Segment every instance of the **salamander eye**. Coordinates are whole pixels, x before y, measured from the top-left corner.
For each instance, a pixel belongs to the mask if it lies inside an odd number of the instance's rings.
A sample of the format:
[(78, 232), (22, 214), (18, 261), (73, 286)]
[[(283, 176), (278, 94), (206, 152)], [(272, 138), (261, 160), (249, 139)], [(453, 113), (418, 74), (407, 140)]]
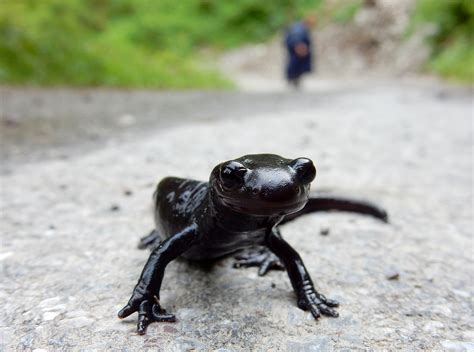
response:
[(231, 189), (235, 189), (241, 187), (244, 183), (244, 177), (248, 171), (248, 169), (240, 163), (235, 161), (231, 161), (221, 167), (220, 176), (221, 181), (224, 188)]
[(297, 158), (290, 163), (290, 165), (296, 173), (297, 178), (300, 182), (304, 184), (308, 184), (312, 182), (316, 175), (316, 169), (313, 163), (310, 159), (304, 158)]

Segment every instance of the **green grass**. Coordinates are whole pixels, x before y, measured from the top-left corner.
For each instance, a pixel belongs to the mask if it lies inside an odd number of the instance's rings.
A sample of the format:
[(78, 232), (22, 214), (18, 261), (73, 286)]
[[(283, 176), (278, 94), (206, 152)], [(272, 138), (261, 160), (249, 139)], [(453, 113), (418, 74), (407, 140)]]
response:
[(429, 69), (447, 78), (468, 83), (474, 83), (474, 47), (472, 43), (466, 43), (462, 40), (458, 40), (450, 45), (449, 50), (444, 50), (442, 51), (432, 59), (428, 65)]
[(39, 85), (108, 86), (162, 88), (195, 88), (230, 87), (231, 83), (212, 68), (213, 53), (245, 43), (265, 41), (272, 36), (294, 17), (316, 7), (323, 0), (277, 0), (270, 2), (260, 2), (248, 0), (221, 1), (217, 0), (58, 0), (4, 0), (0, 5), (0, 83)]

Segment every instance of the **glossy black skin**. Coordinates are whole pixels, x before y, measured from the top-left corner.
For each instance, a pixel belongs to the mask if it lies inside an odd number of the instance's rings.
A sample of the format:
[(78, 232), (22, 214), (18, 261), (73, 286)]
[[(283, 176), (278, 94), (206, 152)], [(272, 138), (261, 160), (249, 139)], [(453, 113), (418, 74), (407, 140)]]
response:
[(271, 154), (248, 155), (218, 164), (211, 173), (209, 183), (169, 177), (160, 182), (155, 193), (155, 216), (156, 228), (140, 242), (140, 248), (151, 247), (152, 251), (128, 303), (118, 314), (121, 319), (135, 312), (139, 313), (137, 333), (144, 334), (148, 325), (154, 321), (175, 321), (175, 317), (160, 307), (159, 294), (166, 265), (179, 256), (192, 260), (202, 260), (217, 259), (241, 250), (258, 246), (262, 248), (238, 257), (234, 267), (260, 266), (259, 275), (264, 275), (271, 269), (286, 270), (296, 294), (298, 307), (304, 310), (309, 310), (316, 319), (322, 314), (335, 317), (339, 314), (333, 309), (338, 303), (317, 292), (300, 256), (280, 235), (278, 225), (309, 212), (334, 210), (347, 211), (370, 215), (387, 222), (387, 213), (373, 204), (348, 199), (327, 197), (309, 198), (310, 184), (316, 176), (316, 170), (311, 160), (304, 158), (290, 160)]

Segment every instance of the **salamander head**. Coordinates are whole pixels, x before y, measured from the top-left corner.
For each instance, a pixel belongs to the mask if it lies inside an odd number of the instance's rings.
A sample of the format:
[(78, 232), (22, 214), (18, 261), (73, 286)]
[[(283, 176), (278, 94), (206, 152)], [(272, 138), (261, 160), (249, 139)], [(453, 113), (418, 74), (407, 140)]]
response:
[(299, 211), (304, 207), (308, 200), (310, 184), (315, 178), (316, 170), (311, 160), (306, 158), (286, 159), (280, 156), (271, 154), (255, 154), (253, 155), (246, 155), (237, 159), (224, 162), (216, 166), (211, 174), (209, 183), (213, 197), (220, 203), (238, 212), (250, 215), (262, 215), (266, 216), (290, 214)]

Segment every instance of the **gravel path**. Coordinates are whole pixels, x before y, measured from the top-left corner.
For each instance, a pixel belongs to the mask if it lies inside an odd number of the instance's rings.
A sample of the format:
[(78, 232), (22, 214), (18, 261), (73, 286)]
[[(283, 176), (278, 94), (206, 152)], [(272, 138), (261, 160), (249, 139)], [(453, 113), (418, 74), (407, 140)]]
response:
[[(468, 93), (443, 87), (380, 82), (323, 93), (275, 93), (250, 96), (243, 93), (202, 93), (189, 111), (202, 111), (202, 119), (164, 129), (155, 123), (141, 124), (139, 109), (135, 113), (138, 123), (127, 137), (109, 138), (86, 148), (79, 138), (74, 145), (59, 143), (47, 150), (67, 151), (68, 159), (53, 157), (45, 159), (37, 144), (25, 142), (17, 154), (11, 152), (1, 177), (1, 231), (0, 336), (5, 350), (72, 350), (173, 351), (218, 349), (222, 351), (257, 350), (292, 351), (409, 349), (474, 350), (473, 281), (472, 103)], [(283, 235), (300, 252), (319, 290), (341, 302), (339, 319), (324, 318), (317, 322), (297, 308), (287, 275), (276, 271), (261, 279), (254, 269), (233, 270), (231, 259), (223, 260), (207, 271), (179, 260), (168, 265), (162, 292), (163, 305), (178, 316), (177, 324), (153, 324), (145, 337), (134, 334), (136, 316), (119, 322), (115, 314), (127, 301), (148, 253), (136, 249), (138, 238), (152, 228), (151, 197), (156, 181), (168, 175), (206, 179), (213, 165), (223, 160), (254, 152), (271, 152), (290, 157), (307, 156), (314, 160), (319, 171), (313, 189), (326, 190), (375, 200), (387, 208), (393, 221), (387, 226), (370, 219), (346, 214), (309, 215), (284, 226)], [(164, 101), (180, 102), (179, 93), (141, 93), (151, 117)], [(134, 106), (134, 92), (101, 92), (102, 102), (122, 96)], [(112, 118), (128, 112), (101, 106)], [(24, 162), (28, 150), (39, 156)], [(4, 99), (11, 107), (16, 96), (10, 95)], [(330, 228), (329, 236), (319, 235), (324, 228)], [(19, 117), (23, 107), (16, 104)], [(200, 103), (211, 108), (200, 110)]]
[[(343, 95), (352, 92), (353, 83), (347, 81), (343, 88), (339, 82), (322, 82), (316, 87), (311, 87), (310, 91), (289, 95), (281, 81), (276, 83), (265, 79), (257, 85), (262, 92), (258, 94), (246, 91), (235, 92), (225, 91), (196, 91), (174, 92), (132, 91), (122, 90), (28, 89), (0, 87), (0, 146), (4, 169), (8, 170), (9, 165), (41, 159), (64, 159), (111, 144), (121, 144), (140, 139), (151, 137), (160, 131), (174, 126), (192, 123), (209, 122), (261, 115), (271, 116), (275, 111), (293, 111), (296, 106), (310, 108), (315, 104), (330, 103)], [(268, 92), (269, 84), (272, 88), (279, 87), (279, 92)]]

